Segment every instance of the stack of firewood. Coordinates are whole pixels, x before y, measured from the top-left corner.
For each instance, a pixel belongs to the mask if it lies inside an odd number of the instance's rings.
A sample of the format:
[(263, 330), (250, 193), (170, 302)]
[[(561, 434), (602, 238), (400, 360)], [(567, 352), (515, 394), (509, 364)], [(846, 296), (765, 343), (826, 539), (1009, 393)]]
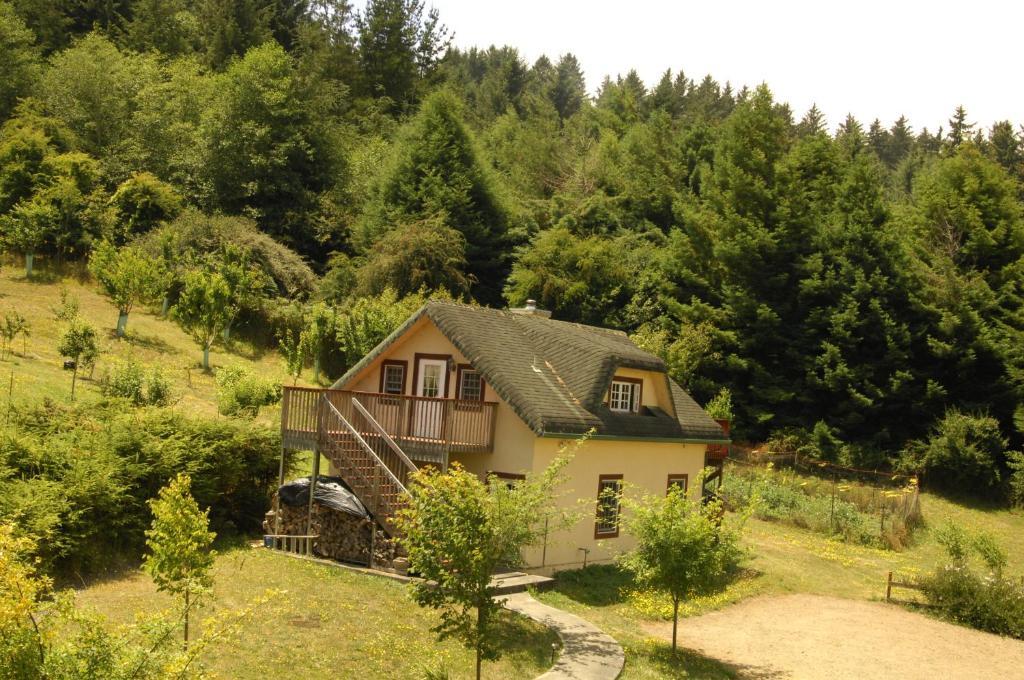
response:
[[(396, 545), (372, 520), (359, 518), (350, 514), (315, 504), (313, 508), (312, 526), (308, 526), (308, 508), (281, 505), (281, 518), (280, 527), (276, 527), (276, 516), (273, 511), (267, 513), (264, 524), (266, 534), (297, 535), (315, 534), (319, 537), (314, 544), (314, 552), (322, 557), (364, 565), (368, 565), (371, 545), (374, 553), (373, 567), (390, 569), (396, 556)], [(377, 534), (371, 538), (371, 532), (375, 529)]]

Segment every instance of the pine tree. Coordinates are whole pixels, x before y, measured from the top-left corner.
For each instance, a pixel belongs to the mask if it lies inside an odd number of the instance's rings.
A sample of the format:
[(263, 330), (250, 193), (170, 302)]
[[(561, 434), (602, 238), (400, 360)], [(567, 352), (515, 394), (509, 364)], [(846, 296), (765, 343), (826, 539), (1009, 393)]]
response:
[(910, 154), (914, 144), (913, 130), (905, 116), (900, 116), (895, 122), (890, 130), (889, 144), (885, 155), (882, 159), (888, 167), (894, 168)]
[(395, 225), (434, 217), (462, 233), (465, 239), (468, 273), (476, 279), (471, 293), (481, 302), (499, 303), (501, 284), (507, 274), (511, 215), (494, 177), (479, 155), (473, 137), (462, 122), (457, 101), (448, 93), (438, 92), (424, 102), (419, 113), (402, 130), (396, 142), (393, 155), (384, 171), (375, 196), (362, 219), (362, 243), (368, 250), (377, 238)]
[(586, 89), (584, 75), (577, 59), (573, 54), (567, 53), (560, 58), (555, 68), (555, 77), (553, 85), (550, 91), (550, 98), (561, 119), (565, 120), (569, 118), (581, 109), (586, 98)]
[(970, 140), (974, 133), (974, 124), (967, 121), (967, 112), (963, 106), (958, 106), (949, 122), (950, 128), (947, 139), (947, 146), (951, 149), (956, 149), (966, 141)]
[(34, 35), (15, 11), (13, 7), (5, 2), (0, 2), (0, 72), (3, 76), (0, 80), (0, 121), (6, 120), (12, 113), (19, 98), (28, 95), (35, 86), (41, 71)]
[(815, 135), (826, 131), (826, 118), (815, 103), (807, 112), (796, 127), (796, 132), (798, 136), (803, 137)]
[(1024, 180), (1024, 148), (1019, 137), (1010, 121), (1000, 121), (993, 124), (989, 135), (987, 147), (992, 158), (1002, 166), (1006, 171), (1019, 180)]
[(431, 75), (439, 58), (447, 48), (450, 42), (447, 28), (441, 24), (436, 9), (431, 9), (424, 15), (425, 3), (421, 0), (370, 0), (356, 20), (359, 56), (364, 78), (363, 92), (368, 95), (388, 98), (398, 111), (404, 111), (419, 99), (421, 80)]

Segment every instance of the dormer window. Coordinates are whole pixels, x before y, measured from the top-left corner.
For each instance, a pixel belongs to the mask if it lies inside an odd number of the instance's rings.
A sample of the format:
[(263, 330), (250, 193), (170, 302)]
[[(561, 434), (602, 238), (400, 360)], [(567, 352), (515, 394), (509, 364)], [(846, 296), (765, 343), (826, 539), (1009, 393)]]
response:
[(642, 380), (633, 378), (615, 377), (611, 384), (608, 401), (609, 409), (619, 413), (638, 413), (641, 406)]

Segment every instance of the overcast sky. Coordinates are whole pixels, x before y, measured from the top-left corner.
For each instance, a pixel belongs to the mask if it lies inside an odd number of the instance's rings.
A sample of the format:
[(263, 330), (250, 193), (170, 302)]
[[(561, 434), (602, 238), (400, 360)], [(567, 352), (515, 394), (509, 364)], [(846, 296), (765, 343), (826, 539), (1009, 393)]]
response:
[(904, 113), (916, 130), (945, 125), (958, 103), (966, 106), (970, 120), (985, 127), (1002, 118), (1024, 123), (1024, 94), (1021, 90), (1023, 4), (1014, 0), (958, 2), (791, 0), (674, 2), (590, 0), (426, 0), (438, 9), (442, 19), (454, 33), (457, 47), (511, 44), (530, 63), (543, 53), (553, 58), (570, 50), (583, 65), (591, 94), (605, 75), (623, 74), (634, 67), (649, 86), (668, 68), (699, 78), (710, 72), (719, 82), (731, 81), (735, 88), (767, 82), (777, 98), (790, 103), (797, 119), (815, 102), (826, 115), (832, 129), (851, 111), (865, 126), (876, 117), (887, 125)]

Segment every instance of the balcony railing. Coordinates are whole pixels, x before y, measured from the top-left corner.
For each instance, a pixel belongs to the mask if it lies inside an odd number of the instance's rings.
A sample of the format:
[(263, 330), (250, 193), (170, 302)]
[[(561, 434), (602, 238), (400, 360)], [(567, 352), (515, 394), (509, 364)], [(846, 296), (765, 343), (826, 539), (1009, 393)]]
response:
[[(282, 412), (282, 440), (285, 448), (312, 449), (316, 447), (320, 397), (325, 396), (344, 418), (358, 427), (362, 419), (352, 402), (353, 395), (395, 442), (414, 460), (433, 462), (446, 462), (447, 453), (487, 453), (493, 450), (497, 403), (476, 401), (312, 388), (284, 387)], [(378, 433), (366, 428), (368, 432), (362, 433), (366, 438), (378, 437)]]

